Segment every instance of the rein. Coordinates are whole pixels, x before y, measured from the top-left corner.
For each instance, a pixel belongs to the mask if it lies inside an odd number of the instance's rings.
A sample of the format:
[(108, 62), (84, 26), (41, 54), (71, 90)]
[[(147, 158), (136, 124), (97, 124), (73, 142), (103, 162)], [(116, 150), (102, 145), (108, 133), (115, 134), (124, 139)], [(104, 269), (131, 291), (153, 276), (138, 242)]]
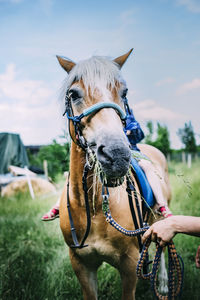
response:
[[(177, 255), (175, 247), (172, 241), (167, 245), (168, 249), (169, 280), (168, 284), (169, 292), (167, 296), (160, 295), (157, 289), (157, 274), (163, 247), (162, 247), (157, 244), (156, 248), (156, 252), (153, 263), (151, 272), (143, 274), (141, 269), (145, 269), (149, 263), (148, 260), (148, 249), (151, 242), (150, 238), (142, 247), (141, 236), (149, 227), (146, 223), (143, 223), (142, 214), (140, 208), (136, 190), (135, 187), (134, 182), (126, 176), (128, 199), (135, 230), (127, 230), (117, 223), (112, 217), (109, 207), (109, 189), (102, 184), (102, 209), (108, 223), (121, 233), (127, 236), (138, 238), (138, 242), (141, 255), (137, 267), (137, 277), (145, 279), (149, 279), (151, 283), (151, 286), (157, 299), (162, 300), (174, 299), (176, 297), (180, 295), (182, 289), (183, 277), (183, 268)], [(83, 136), (80, 127), (80, 125), (82, 118), (95, 113), (104, 108), (111, 108), (116, 110), (125, 126), (124, 131), (130, 130), (131, 126), (135, 126), (138, 131), (142, 136), (139, 125), (137, 128), (137, 123), (134, 118), (132, 111), (129, 107), (127, 98), (125, 99), (124, 106), (126, 113), (122, 110), (120, 106), (114, 103), (104, 102), (96, 104), (84, 110), (83, 113), (78, 116), (74, 116), (71, 104), (70, 98), (67, 91), (66, 96), (66, 108), (65, 112), (69, 120), (72, 120), (74, 126), (76, 139), (76, 143), (85, 151), (87, 156), (89, 149), (87, 142)], [(88, 197), (87, 177), (88, 173), (92, 168), (86, 160), (84, 168), (82, 179), (85, 203), (87, 222), (85, 233), (80, 244), (78, 241), (70, 208), (69, 193), (69, 178), (68, 176), (67, 191), (67, 206), (73, 242), (74, 244), (69, 247), (81, 249), (89, 245), (84, 245), (90, 231), (91, 223), (90, 209)], [(138, 221), (137, 219), (133, 204), (132, 193), (133, 191), (135, 196), (135, 201), (138, 218)], [(135, 144), (129, 139), (131, 146), (137, 148)], [(175, 276), (177, 273), (177, 281), (175, 285)], [(134, 173), (133, 165), (132, 167), (131, 165), (133, 173)]]
[(174, 298), (179, 297), (182, 291), (183, 281), (184, 265), (181, 257), (177, 254), (175, 246), (173, 241), (169, 242), (166, 246), (168, 250), (168, 284), (168, 295), (161, 295), (158, 290), (157, 285), (157, 277), (159, 266), (161, 255), (163, 248), (156, 242), (156, 251), (154, 259), (152, 265), (152, 271), (146, 274), (142, 274), (142, 269), (146, 258), (148, 255), (148, 249), (151, 243), (151, 239), (149, 238), (144, 245), (143, 249), (138, 262), (136, 271), (137, 277), (146, 280), (150, 280), (152, 291), (153, 289), (155, 297), (160, 300), (176, 299)]
[(69, 246), (72, 248), (80, 248), (78, 249), (89, 246), (84, 244), (87, 238), (90, 231), (91, 223), (90, 210), (88, 198), (87, 178), (89, 168), (87, 164), (85, 164), (83, 174), (82, 181), (84, 193), (85, 204), (87, 220), (87, 224), (85, 233), (80, 245), (77, 238), (76, 231), (71, 213), (70, 207), (69, 194), (69, 177), (68, 175), (67, 192), (67, 206), (69, 217), (70, 224), (72, 237), (73, 241), (74, 244)]

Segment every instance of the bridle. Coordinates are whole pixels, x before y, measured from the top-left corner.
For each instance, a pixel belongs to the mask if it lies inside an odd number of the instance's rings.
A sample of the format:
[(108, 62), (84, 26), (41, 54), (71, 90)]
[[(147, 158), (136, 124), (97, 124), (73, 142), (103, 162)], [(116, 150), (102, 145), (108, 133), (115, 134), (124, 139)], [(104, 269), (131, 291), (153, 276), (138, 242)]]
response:
[[(126, 132), (127, 124), (130, 128), (130, 123), (126, 122), (132, 118), (132, 123), (137, 123), (134, 118), (133, 114), (129, 106), (127, 97), (124, 98), (124, 111), (117, 103), (107, 102), (101, 102), (93, 105), (86, 109), (78, 116), (74, 116), (71, 100), (70, 93), (67, 89), (65, 100), (66, 109), (63, 115), (67, 114), (66, 115), (69, 121), (72, 121), (74, 127), (75, 133), (75, 141), (72, 136), (69, 127), (69, 132), (73, 141), (78, 145), (84, 150), (86, 154), (86, 159), (88, 156), (88, 152), (92, 150), (89, 147), (87, 142), (82, 133), (81, 125), (81, 121), (83, 118), (96, 113), (102, 109), (106, 108), (110, 108), (114, 109), (119, 116), (121, 120), (124, 127), (124, 131)], [(87, 176), (88, 172), (92, 167), (88, 163), (87, 159), (85, 164), (82, 178), (84, 194), (86, 212), (87, 220), (87, 226), (84, 237), (81, 243), (79, 244), (77, 239), (71, 214), (70, 210), (69, 195), (69, 179), (68, 181), (67, 198), (67, 202), (69, 217), (70, 222), (71, 226), (72, 237), (74, 242), (73, 248), (81, 248), (85, 246), (84, 243), (89, 233), (91, 223), (90, 216), (90, 212), (87, 191)], [(136, 229), (143, 227), (142, 213), (140, 208), (139, 201), (133, 182), (131, 183), (127, 175), (126, 179), (127, 181), (127, 190), (130, 208), (134, 225)], [(138, 223), (136, 215), (134, 208), (132, 197), (132, 191), (134, 191), (137, 211), (139, 219), (139, 225)], [(102, 195), (103, 199), (108, 198), (108, 192), (105, 196), (104, 190), (109, 191), (102, 186)], [(142, 247), (141, 238), (138, 234), (138, 240), (140, 251), (142, 251)]]
[[(145, 279), (149, 279), (156, 298), (162, 300), (173, 299), (181, 294), (183, 279), (183, 267), (178, 256), (177, 255), (175, 247), (172, 241), (167, 245), (168, 249), (169, 257), (169, 282), (168, 286), (169, 290), (168, 296), (164, 296), (159, 293), (156, 285), (158, 268), (160, 261), (161, 253), (163, 248), (157, 244), (156, 248), (156, 252), (152, 267), (152, 271), (148, 273), (147, 268), (149, 263), (148, 258), (148, 248), (150, 244), (150, 238), (143, 246), (141, 242), (141, 235), (150, 227), (145, 223), (144, 223), (134, 182), (126, 175), (127, 190), (129, 205), (135, 229), (136, 230), (127, 230), (118, 224), (112, 217), (109, 207), (109, 192), (106, 186), (102, 185), (102, 209), (108, 223), (121, 233), (128, 236), (132, 237), (136, 236), (138, 240), (141, 255), (137, 267), (137, 277)], [(132, 111), (129, 106), (127, 98), (124, 99), (124, 110), (117, 104), (109, 102), (101, 102), (93, 105), (86, 109), (78, 116), (74, 116), (69, 91), (66, 92), (65, 102), (66, 108), (63, 115), (67, 115), (68, 120), (73, 122), (75, 133), (75, 140), (73, 139), (69, 127), (69, 132), (73, 141), (83, 149), (87, 154), (90, 149), (87, 142), (82, 133), (81, 125), (81, 121), (83, 118), (96, 113), (102, 109), (107, 108), (113, 108), (119, 116), (124, 126), (124, 131), (125, 133), (131, 128), (137, 127), (137, 123), (134, 118)], [(69, 247), (81, 249), (87, 246), (85, 242), (89, 234), (91, 225), (90, 209), (88, 196), (87, 177), (89, 171), (91, 167), (86, 160), (83, 173), (82, 180), (84, 194), (87, 222), (85, 233), (80, 244), (78, 241), (70, 208), (69, 193), (69, 178), (68, 176), (67, 191), (67, 206), (71, 230), (72, 239), (74, 244)], [(143, 131), (139, 132), (139, 138), (136, 136), (134, 140), (135, 144), (143, 138)], [(132, 197), (132, 192), (134, 193), (135, 199), (135, 204), (138, 217), (138, 221), (137, 219)], [(127, 135), (128, 140), (134, 149), (134, 145)], [(177, 272), (177, 286), (174, 279)], [(136, 175), (133, 166), (132, 168), (133, 175)], [(144, 273), (141, 272), (143, 268)]]
[(67, 116), (68, 120), (73, 122), (73, 124), (75, 132), (75, 139), (77, 140), (74, 140), (69, 129), (69, 132), (71, 137), (73, 141), (77, 144), (85, 151), (87, 150), (88, 146), (87, 142), (83, 136), (81, 128), (81, 120), (86, 117), (92, 114), (96, 113), (102, 109), (107, 108), (111, 108), (115, 110), (118, 114), (124, 126), (127, 118), (127, 114), (130, 110), (127, 99), (125, 99), (124, 104), (124, 106), (126, 113), (123, 110), (118, 104), (111, 102), (103, 102), (97, 103), (84, 110), (83, 111), (79, 116), (74, 116), (69, 90), (67, 90), (65, 98), (65, 111), (63, 115)]

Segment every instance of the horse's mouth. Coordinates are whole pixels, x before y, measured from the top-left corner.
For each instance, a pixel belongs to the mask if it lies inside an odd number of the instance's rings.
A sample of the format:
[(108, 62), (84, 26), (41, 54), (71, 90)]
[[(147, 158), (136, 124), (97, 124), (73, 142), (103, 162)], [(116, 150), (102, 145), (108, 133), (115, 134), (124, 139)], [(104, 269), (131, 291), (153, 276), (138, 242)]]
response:
[(101, 173), (100, 178), (101, 182), (104, 186), (111, 187), (116, 187), (122, 185), (124, 181), (124, 176), (117, 178), (111, 178), (103, 177)]
[(122, 185), (124, 181), (125, 177), (124, 173), (123, 176), (120, 176), (121, 174), (118, 176), (113, 177), (107, 174), (105, 173), (107, 173), (102, 167), (100, 163), (99, 163), (95, 153), (92, 151), (88, 151), (87, 154), (86, 158), (87, 160), (87, 164), (89, 165), (90, 169), (94, 168), (94, 172), (99, 178), (102, 184), (107, 187), (116, 187)]

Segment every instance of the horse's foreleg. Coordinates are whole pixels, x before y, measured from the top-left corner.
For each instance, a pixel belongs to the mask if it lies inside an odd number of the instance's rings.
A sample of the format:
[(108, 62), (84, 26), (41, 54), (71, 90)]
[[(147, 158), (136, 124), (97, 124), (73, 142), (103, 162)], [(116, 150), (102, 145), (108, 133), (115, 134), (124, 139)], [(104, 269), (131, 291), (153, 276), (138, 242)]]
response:
[(137, 281), (136, 274), (136, 268), (137, 260), (134, 260), (133, 258), (126, 255), (126, 257), (123, 257), (120, 264), (120, 268), (119, 270), (122, 282), (122, 300), (134, 300), (135, 298), (136, 285)]
[(83, 295), (84, 300), (97, 300), (97, 268), (86, 266), (86, 265), (82, 263), (81, 259), (74, 253), (71, 250), (70, 252), (70, 257), (72, 266), (75, 273), (80, 283), (82, 289)]

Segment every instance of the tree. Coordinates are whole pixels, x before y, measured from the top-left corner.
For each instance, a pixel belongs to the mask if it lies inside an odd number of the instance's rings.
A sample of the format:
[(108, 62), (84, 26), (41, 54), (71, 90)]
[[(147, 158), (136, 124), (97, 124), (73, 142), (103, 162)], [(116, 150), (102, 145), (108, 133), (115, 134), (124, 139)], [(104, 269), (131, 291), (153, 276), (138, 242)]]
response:
[(69, 170), (69, 162), (70, 144), (66, 142), (63, 145), (58, 143), (56, 140), (53, 140), (53, 143), (49, 145), (43, 146), (40, 149), (37, 155), (30, 155), (30, 152), (29, 154), (29, 158), (30, 164), (38, 167), (43, 168), (43, 161), (47, 159), (48, 165), (48, 169), (49, 175), (54, 181), (55, 179), (57, 174), (63, 173), (65, 171)]
[(156, 139), (153, 139), (154, 131), (153, 121), (148, 121), (146, 125), (148, 130), (148, 132), (146, 135), (145, 139), (145, 143), (156, 147), (157, 148), (167, 156), (167, 154), (171, 152), (170, 145), (169, 132), (167, 126), (162, 126), (158, 121), (157, 125), (156, 134)]
[(153, 145), (154, 142), (153, 141), (154, 128), (153, 123), (152, 121), (148, 121), (146, 124), (148, 131), (148, 132), (145, 137), (145, 143), (151, 145)]
[(180, 128), (177, 133), (180, 138), (181, 141), (185, 148), (185, 151), (188, 153), (196, 153), (197, 151), (197, 147), (196, 142), (195, 135), (191, 121), (187, 124), (187, 123), (184, 124), (184, 128)]
[(170, 152), (171, 151), (170, 146), (169, 132), (167, 126), (162, 126), (158, 121), (157, 126), (157, 137), (154, 143), (154, 146), (157, 148), (167, 156)]

